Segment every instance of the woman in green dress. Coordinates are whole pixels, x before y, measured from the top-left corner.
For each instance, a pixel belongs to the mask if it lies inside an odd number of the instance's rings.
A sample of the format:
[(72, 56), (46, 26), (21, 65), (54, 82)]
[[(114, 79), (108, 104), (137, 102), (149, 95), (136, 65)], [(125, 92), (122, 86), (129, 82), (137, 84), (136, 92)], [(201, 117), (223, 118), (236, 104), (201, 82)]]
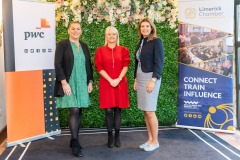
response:
[(90, 106), (89, 93), (92, 93), (93, 88), (92, 84), (93, 78), (92, 66), (90, 58), (89, 50), (87, 45), (81, 41), (79, 39), (82, 33), (81, 25), (77, 22), (71, 22), (68, 29), (69, 39), (61, 41), (57, 44), (55, 55), (55, 65), (56, 79), (55, 83), (54, 94), (56, 98), (56, 102), (57, 108), (69, 108), (69, 126), (71, 134), (70, 147), (72, 147), (72, 151), (75, 156), (82, 156), (82, 147), (78, 140), (78, 136), (80, 124), (82, 113), (82, 108), (86, 108)]

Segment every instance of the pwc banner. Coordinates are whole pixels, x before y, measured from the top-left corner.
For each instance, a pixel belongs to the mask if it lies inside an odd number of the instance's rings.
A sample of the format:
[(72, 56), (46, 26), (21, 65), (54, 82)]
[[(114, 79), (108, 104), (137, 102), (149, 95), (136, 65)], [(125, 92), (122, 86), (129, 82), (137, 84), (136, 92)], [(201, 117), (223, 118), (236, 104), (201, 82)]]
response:
[(7, 121), (7, 146), (10, 146), (30, 141), (60, 133), (60, 128), (58, 118), (58, 114), (55, 103), (55, 99), (53, 95), (54, 79), (54, 54), (56, 42), (55, 39), (55, 7), (54, 3), (46, 3), (34, 1), (18, 0), (10, 0), (6, 1), (3, 1), (3, 28), (4, 34), (5, 78), (6, 99)]
[(233, 69), (234, 64), (233, 42), (234, 10), (234, 0), (203, 0), (199, 1), (187, 0), (179, 0), (178, 4), (179, 24), (179, 38), (178, 36), (179, 44), (178, 56), (179, 68), (178, 119), (177, 126), (180, 127), (227, 132), (234, 132), (234, 121), (233, 86), (233, 80), (234, 76)]

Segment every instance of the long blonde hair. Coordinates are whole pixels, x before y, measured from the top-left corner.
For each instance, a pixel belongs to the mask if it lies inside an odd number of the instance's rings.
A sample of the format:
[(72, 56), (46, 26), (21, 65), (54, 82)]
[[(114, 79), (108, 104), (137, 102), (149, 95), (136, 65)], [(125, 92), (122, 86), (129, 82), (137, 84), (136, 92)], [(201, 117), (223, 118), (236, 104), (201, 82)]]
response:
[(152, 40), (156, 38), (157, 38), (157, 33), (155, 24), (148, 18), (146, 18), (142, 19), (143, 20), (139, 23), (138, 30), (138, 34), (140, 39), (144, 38), (143, 37), (142, 33), (141, 32), (141, 24), (144, 22), (148, 22), (150, 25), (152, 30), (151, 31), (150, 35), (148, 36), (148, 40)]
[(106, 28), (105, 35), (105, 46), (107, 43), (107, 34), (108, 34), (110, 29), (113, 29), (114, 33), (118, 34), (117, 35), (117, 45), (119, 45), (119, 34), (117, 29), (113, 26), (109, 26)]

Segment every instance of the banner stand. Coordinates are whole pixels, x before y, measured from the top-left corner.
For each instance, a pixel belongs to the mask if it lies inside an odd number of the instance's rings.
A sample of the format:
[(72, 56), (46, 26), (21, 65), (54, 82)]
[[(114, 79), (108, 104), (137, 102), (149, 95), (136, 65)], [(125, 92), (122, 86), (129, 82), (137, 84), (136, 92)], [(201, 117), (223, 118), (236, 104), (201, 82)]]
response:
[(17, 141), (6, 143), (6, 147), (12, 147), (10, 146), (20, 145), (24, 143), (30, 142), (36, 140), (49, 137), (56, 135), (61, 134), (61, 130), (57, 131), (49, 133), (36, 136), (27, 138), (26, 139), (22, 139)]
[(236, 110), (235, 77), (235, 54), (233, 49), (234, 47), (234, 0), (203, 0), (199, 1), (185, 0), (178, 0), (178, 30), (179, 34), (178, 39), (179, 44), (178, 47), (178, 113), (177, 127), (231, 133), (235, 133)]
[[(41, 2), (34, 0), (3, 0), (3, 14), (4, 66), (4, 82), (6, 106), (7, 138), (7, 142), (6, 146), (8, 147), (59, 134), (61, 133), (58, 114), (54, 94), (55, 73), (54, 66), (54, 59), (56, 43), (55, 26), (55, 3), (51, 2)], [(49, 12), (44, 12), (45, 9)]]
[(237, 131), (233, 130), (234, 131), (228, 130), (214, 129), (209, 128), (197, 127), (190, 126), (184, 125), (177, 125), (175, 126), (181, 128), (194, 129), (206, 131), (215, 132), (231, 133), (235, 133)]

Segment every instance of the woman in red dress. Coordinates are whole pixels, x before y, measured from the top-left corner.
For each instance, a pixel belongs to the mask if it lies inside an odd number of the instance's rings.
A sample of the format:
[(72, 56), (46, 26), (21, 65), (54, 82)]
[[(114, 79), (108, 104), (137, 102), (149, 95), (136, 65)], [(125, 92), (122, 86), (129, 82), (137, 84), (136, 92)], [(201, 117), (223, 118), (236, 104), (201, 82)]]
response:
[[(100, 93), (100, 108), (105, 109), (105, 113), (106, 123), (108, 134), (108, 141), (107, 146), (111, 148), (114, 146), (120, 147), (120, 138), (119, 138), (121, 122), (121, 108), (129, 108), (128, 86), (127, 81), (126, 74), (128, 70), (128, 66), (130, 61), (129, 52), (127, 48), (119, 45), (119, 35), (117, 30), (114, 26), (110, 26), (106, 28), (105, 37), (105, 46), (99, 47), (96, 52), (95, 57), (95, 64), (97, 71), (100, 75), (99, 89)], [(113, 131), (112, 133), (113, 125), (113, 121), (115, 128), (115, 138), (113, 138)]]

